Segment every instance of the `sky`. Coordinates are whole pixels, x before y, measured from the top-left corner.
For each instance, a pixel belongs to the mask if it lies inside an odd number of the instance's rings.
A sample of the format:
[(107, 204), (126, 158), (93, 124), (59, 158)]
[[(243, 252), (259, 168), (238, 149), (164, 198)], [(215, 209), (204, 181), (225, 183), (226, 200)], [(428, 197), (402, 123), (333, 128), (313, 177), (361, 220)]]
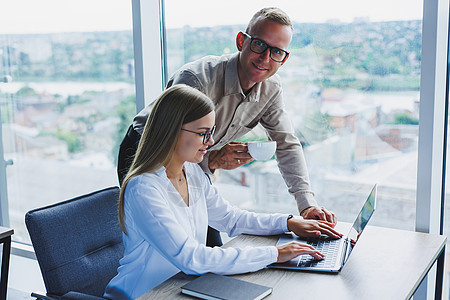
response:
[[(331, 20), (339, 20), (343, 22), (350, 22), (357, 18), (368, 18), (372, 21), (380, 21), (421, 19), (423, 0), (314, 0), (228, 0), (224, 1), (206, 0), (165, 0), (166, 22), (168, 28), (178, 28), (187, 25), (194, 27), (236, 24), (246, 24), (254, 13), (262, 7), (277, 6), (284, 10), (294, 22), (325, 22)], [(1, 0), (0, 5), (0, 33), (36, 33), (86, 31), (121, 30), (130, 30), (132, 26), (131, 0)]]

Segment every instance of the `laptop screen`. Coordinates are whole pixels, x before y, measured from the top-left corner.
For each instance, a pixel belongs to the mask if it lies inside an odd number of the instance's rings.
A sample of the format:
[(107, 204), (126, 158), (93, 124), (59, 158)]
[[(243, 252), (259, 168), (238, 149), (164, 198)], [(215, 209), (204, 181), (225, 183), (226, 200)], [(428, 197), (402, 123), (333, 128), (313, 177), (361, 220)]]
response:
[(374, 211), (375, 210), (376, 202), (377, 185), (375, 184), (365, 203), (362, 208), (351, 229), (347, 237), (349, 242), (348, 247), (348, 251), (346, 256), (345, 261), (347, 260), (351, 252), (355, 246), (362, 232), (366, 226)]

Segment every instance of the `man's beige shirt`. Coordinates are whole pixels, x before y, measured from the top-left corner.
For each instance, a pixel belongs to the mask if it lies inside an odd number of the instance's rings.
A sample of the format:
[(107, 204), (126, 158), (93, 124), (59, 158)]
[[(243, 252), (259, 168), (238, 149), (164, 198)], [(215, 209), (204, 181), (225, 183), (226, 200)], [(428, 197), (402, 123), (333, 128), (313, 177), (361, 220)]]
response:
[[(240, 85), (237, 71), (238, 53), (230, 55), (218, 56), (209, 56), (185, 65), (175, 73), (169, 81), (167, 87), (182, 83), (193, 87), (201, 91), (211, 98), (215, 105), (216, 117), (216, 131), (214, 137), (215, 143), (210, 149), (216, 150), (239, 138), (251, 130), (259, 123), (264, 127), (270, 139), (277, 142), (276, 157), (280, 171), (288, 187), (289, 192), (295, 197), (300, 212), (309, 207), (318, 205), (310, 188), (309, 177), (302, 147), (294, 133), (290, 120), (286, 112), (282, 98), (282, 91), (280, 79), (277, 74), (255, 85), (247, 96), (243, 93)], [(150, 104), (135, 117), (133, 124), (134, 129), (141, 134), (153, 104)], [(208, 167), (209, 155), (205, 155), (204, 161), (200, 165), (205, 172), (212, 174)]]

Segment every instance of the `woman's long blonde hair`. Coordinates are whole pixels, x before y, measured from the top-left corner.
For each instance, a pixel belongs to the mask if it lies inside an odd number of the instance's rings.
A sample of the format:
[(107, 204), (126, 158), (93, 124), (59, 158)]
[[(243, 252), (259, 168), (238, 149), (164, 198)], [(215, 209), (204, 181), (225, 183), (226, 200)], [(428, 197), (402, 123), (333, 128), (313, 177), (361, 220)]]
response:
[(119, 217), (119, 221), (122, 231), (127, 234), (124, 220), (125, 216), (124, 209), (124, 195), (127, 184), (133, 178), (144, 173), (155, 171), (168, 162), (171, 158), (175, 149), (182, 125), (200, 119), (214, 110), (214, 103), (203, 93), (193, 88), (183, 84), (179, 84), (171, 87), (164, 91), (156, 101), (148, 118), (134, 158), (129, 170), (122, 184), (119, 199), (118, 213)]

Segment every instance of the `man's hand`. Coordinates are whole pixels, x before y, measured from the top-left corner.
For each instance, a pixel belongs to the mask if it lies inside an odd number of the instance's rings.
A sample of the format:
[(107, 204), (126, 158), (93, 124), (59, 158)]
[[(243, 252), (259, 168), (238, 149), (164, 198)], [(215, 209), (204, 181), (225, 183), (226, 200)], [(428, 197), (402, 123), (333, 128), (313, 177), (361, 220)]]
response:
[(247, 143), (235, 142), (231, 142), (219, 150), (215, 150), (210, 152), (209, 159), (209, 166), (208, 166), (210, 170), (218, 169), (222, 169), (231, 170), (248, 163), (254, 160), (248, 153)]
[(334, 224), (326, 221), (318, 220), (307, 220), (300, 218), (295, 218), (295, 217), (287, 220), (287, 226), (289, 231), (291, 231), (297, 235), (303, 237), (317, 237), (323, 234), (327, 235), (334, 238), (341, 238), (343, 235), (334, 229), (333, 230)]
[(319, 207), (313, 206), (302, 211), (300, 215), (305, 219), (321, 220), (329, 222), (334, 224), (333, 227), (337, 222), (337, 218), (333, 212), (327, 210), (323, 207)]

